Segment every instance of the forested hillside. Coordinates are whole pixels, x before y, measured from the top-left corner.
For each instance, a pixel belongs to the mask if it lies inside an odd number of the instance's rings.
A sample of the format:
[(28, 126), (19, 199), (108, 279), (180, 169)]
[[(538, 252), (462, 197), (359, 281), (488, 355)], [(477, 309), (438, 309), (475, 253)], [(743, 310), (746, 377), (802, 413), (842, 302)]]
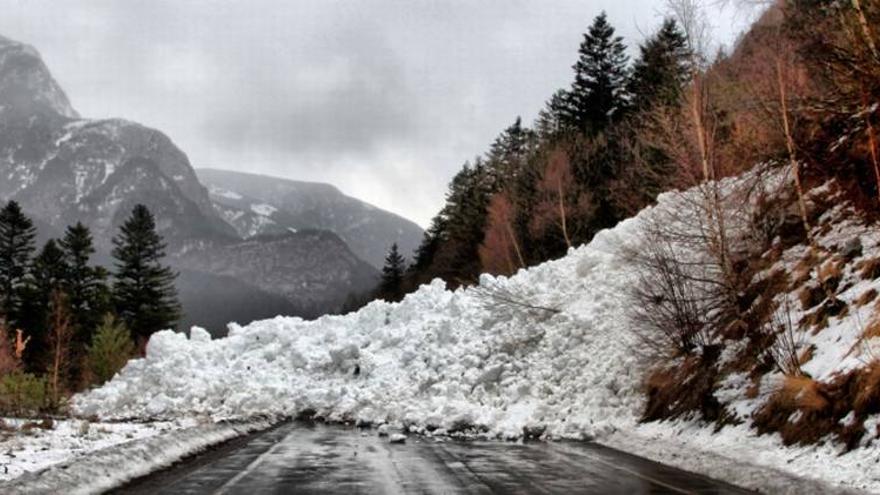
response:
[(502, 131), (486, 153), (465, 164), (449, 185), (446, 203), (429, 227), (405, 282), (409, 291), (437, 275), (453, 285), (473, 283), (479, 273), (506, 274), (565, 253), (569, 247), (589, 240), (597, 231), (613, 225), (654, 201), (658, 192), (737, 174), (761, 162), (791, 168), (802, 188), (834, 176), (843, 180), (859, 205), (873, 212), (876, 208), (877, 140), (875, 134), (878, 94), (877, 1), (840, 5), (818, 1), (793, 0), (759, 5), (767, 10), (730, 50), (714, 51), (707, 20), (697, 1), (671, 0), (668, 4), (669, 17), (639, 44), (635, 60), (629, 60), (627, 46), (635, 41), (620, 39), (604, 14), (597, 16), (585, 34), (574, 64), (572, 85), (553, 94), (536, 120), (528, 127), (519, 118)]

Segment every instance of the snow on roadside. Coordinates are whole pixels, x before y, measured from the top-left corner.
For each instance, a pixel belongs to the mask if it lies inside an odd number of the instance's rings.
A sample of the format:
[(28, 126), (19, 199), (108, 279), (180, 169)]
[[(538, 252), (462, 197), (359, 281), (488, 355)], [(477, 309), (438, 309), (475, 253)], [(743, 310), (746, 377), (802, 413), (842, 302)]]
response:
[(823, 494), (828, 495), (843, 495), (878, 491), (880, 484), (878, 468), (878, 453), (876, 449), (859, 449), (843, 455), (833, 444), (807, 447), (784, 447), (776, 435), (757, 436), (755, 432), (744, 425), (726, 426), (719, 432), (712, 427), (689, 421), (643, 423), (632, 430), (622, 430), (598, 439), (599, 443), (662, 463), (732, 483), (758, 492), (779, 495)]
[(0, 430), (0, 481), (8, 480), (30, 472), (39, 471), (51, 465), (69, 461), (86, 456), (95, 451), (125, 442), (141, 440), (170, 431), (176, 430), (194, 424), (191, 419), (162, 422), (140, 423), (93, 423), (83, 420), (56, 420), (52, 429), (33, 428), (21, 429), (29, 420), (7, 418), (3, 420), (5, 427), (14, 431)]
[[(70, 495), (98, 494), (117, 487), (129, 481), (169, 466), (181, 458), (198, 453), (213, 445), (256, 431), (271, 427), (271, 422), (264, 419), (256, 419), (251, 421), (234, 423), (225, 422), (200, 424), (184, 428), (170, 428), (164, 431), (153, 428), (154, 434), (92, 451), (89, 455), (72, 458), (51, 465), (41, 470), (27, 473), (0, 484), (0, 493), (9, 494), (19, 493), (32, 495), (64, 493)], [(126, 427), (135, 426), (126, 423)]]

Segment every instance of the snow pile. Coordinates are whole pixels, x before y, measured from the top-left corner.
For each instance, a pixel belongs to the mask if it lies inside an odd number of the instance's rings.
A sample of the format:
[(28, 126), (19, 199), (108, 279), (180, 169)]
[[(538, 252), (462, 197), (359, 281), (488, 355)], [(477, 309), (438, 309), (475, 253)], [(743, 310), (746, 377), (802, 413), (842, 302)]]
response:
[[(155, 471), (168, 467), (181, 458), (201, 452), (209, 447), (250, 433), (268, 428), (271, 424), (264, 419), (257, 419), (239, 423), (211, 423), (195, 425), (183, 429), (175, 428), (135, 440), (117, 444), (92, 452), (87, 456), (70, 458), (41, 470), (27, 473), (12, 480), (0, 484), (0, 493), (44, 494), (49, 495), (60, 493), (71, 495), (100, 494)], [(48, 452), (59, 449), (59, 445), (54, 445)]]
[[(497, 437), (512, 438), (542, 432), (555, 437), (583, 438), (635, 424), (642, 400), (637, 389), (644, 366), (632, 349), (637, 345), (623, 318), (626, 301), (625, 292), (633, 276), (626, 267), (622, 246), (637, 239), (638, 217), (599, 234), (591, 244), (572, 250), (567, 257), (523, 271), (511, 278), (483, 276), (480, 288), (448, 291), (440, 280), (424, 286), (397, 305), (377, 301), (351, 315), (326, 317), (309, 322), (296, 318), (274, 318), (242, 327), (232, 324), (229, 336), (213, 341), (205, 330), (194, 328), (189, 336), (168, 331), (152, 336), (144, 359), (132, 361), (110, 384), (75, 399), (77, 412), (109, 418), (162, 418), (206, 414), (218, 418), (244, 417), (256, 414), (292, 415), (309, 410), (332, 420), (399, 423), (421, 429), (451, 431), (471, 426)], [(556, 312), (500, 305), (494, 297), (499, 294), (546, 308), (559, 308)]]

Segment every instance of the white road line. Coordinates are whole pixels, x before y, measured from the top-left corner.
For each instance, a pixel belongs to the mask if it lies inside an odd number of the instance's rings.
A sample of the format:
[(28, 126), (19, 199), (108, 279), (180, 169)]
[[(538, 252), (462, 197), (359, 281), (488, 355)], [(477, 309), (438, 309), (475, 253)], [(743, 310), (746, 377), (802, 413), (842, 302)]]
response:
[(272, 454), (283, 445), (288, 436), (286, 435), (270, 448), (261, 454), (255, 459), (241, 472), (229, 480), (222, 486), (214, 492), (214, 495), (222, 495), (228, 492), (229, 489), (242, 479), (249, 474), (268, 456)]
[[(696, 492), (689, 491), (643, 474), (637, 471), (629, 469), (602, 459), (597, 456), (590, 455), (584, 452), (577, 451), (558, 445), (569, 454), (574, 455), (594, 461), (616, 470), (624, 472), (636, 477), (647, 481), (681, 494), (690, 495), (694, 495)], [(572, 460), (558, 453), (559, 451), (555, 452), (559, 459), (572, 465), (577, 466), (578, 464)]]

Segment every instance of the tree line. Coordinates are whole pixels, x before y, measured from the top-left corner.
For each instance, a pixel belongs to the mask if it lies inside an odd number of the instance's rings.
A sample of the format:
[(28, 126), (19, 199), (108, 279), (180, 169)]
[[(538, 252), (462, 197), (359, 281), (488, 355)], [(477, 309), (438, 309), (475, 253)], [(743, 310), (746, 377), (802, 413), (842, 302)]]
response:
[(135, 352), (142, 352), (150, 335), (159, 330), (173, 328), (181, 313), (174, 284), (176, 273), (162, 263), (165, 245), (156, 228), (153, 214), (143, 205), (136, 205), (112, 241), (113, 271), (92, 263), (95, 248), (92, 235), (88, 227), (79, 222), (68, 227), (60, 239), (49, 239), (38, 252), (35, 244), (36, 228), (17, 202), (9, 201), (0, 211), (0, 358), (0, 401), (17, 388), (43, 383), (47, 397), (43, 404), (59, 405), (65, 393), (108, 380)]
[[(638, 46), (636, 59), (630, 62), (625, 45), (604, 13), (597, 16), (584, 34), (573, 69), (572, 84), (553, 93), (530, 127), (518, 118), (499, 134), (486, 153), (464, 164), (450, 182), (444, 206), (433, 219), (409, 267), (390, 255), (378, 296), (393, 300), (438, 276), (453, 286), (474, 283), (480, 273), (506, 274), (563, 255), (571, 247), (587, 242), (600, 230), (612, 226), (651, 204), (662, 191), (706, 184), (747, 170), (759, 162), (786, 167), (795, 176), (804, 226), (810, 227), (802, 206), (804, 185), (833, 177), (840, 179), (863, 205), (873, 209), (880, 194), (880, 140), (876, 135), (880, 89), (880, 54), (876, 24), (880, 19), (880, 1), (836, 3), (813, 0), (792, 0), (764, 3), (765, 12), (737, 42), (732, 53), (712, 49), (706, 14), (697, 0), (667, 0), (668, 18)], [(727, 236), (723, 222), (714, 227), (720, 265), (735, 278), (736, 268), (724, 245)], [(717, 191), (706, 190), (709, 215), (718, 218), (721, 200)]]
[[(631, 65), (625, 45), (603, 12), (594, 19), (579, 48), (571, 87), (555, 92), (530, 128), (519, 117), (497, 137), (485, 154), (466, 163), (451, 181), (444, 206), (433, 219), (408, 268), (391, 252), (387, 261), (379, 295), (392, 300), (437, 276), (454, 286), (474, 282), (480, 273), (510, 274), (521, 268), (564, 254), (569, 247), (588, 241), (598, 230), (609, 227), (650, 202), (657, 193), (671, 185), (668, 170), (674, 166), (663, 151), (639, 139), (638, 133), (646, 124), (645, 115), (657, 108), (678, 105), (692, 70), (692, 54), (682, 30), (673, 18), (665, 20), (659, 30), (640, 45), (640, 57)], [(638, 171), (631, 166), (635, 154), (644, 159)]]

